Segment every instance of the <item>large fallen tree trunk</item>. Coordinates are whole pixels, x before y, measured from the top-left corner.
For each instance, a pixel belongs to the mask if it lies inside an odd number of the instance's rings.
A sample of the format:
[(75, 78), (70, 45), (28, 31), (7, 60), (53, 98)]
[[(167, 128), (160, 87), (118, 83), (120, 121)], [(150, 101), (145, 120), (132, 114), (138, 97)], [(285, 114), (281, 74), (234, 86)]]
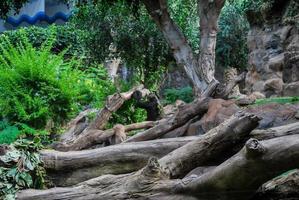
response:
[(134, 143), (127, 143), (101, 148), (88, 150), (63, 152), (51, 150), (45, 150), (41, 151), (41, 156), (50, 179), (51, 179), (56, 186), (64, 186), (73, 185), (92, 178), (106, 174), (121, 174), (135, 171), (145, 166), (147, 161), (150, 157), (154, 156), (159, 158), (180, 147), (191, 141), (195, 140), (198, 137), (185, 137), (179, 138), (164, 139)]
[[(51, 177), (59, 177), (54, 182), (59, 185), (66, 183), (78, 183), (78, 180), (84, 180), (108, 173), (116, 174), (134, 171), (144, 166), (146, 161), (153, 153), (159, 151), (160, 155), (164, 155), (175, 149), (171, 142), (177, 145), (181, 141), (185, 142), (188, 139), (180, 138), (165, 140), (155, 140), (146, 142), (134, 143), (126, 143), (105, 148), (88, 151), (63, 153), (55, 151), (46, 151), (41, 154), (46, 166), (50, 169), (55, 169), (55, 173), (51, 173)], [(221, 163), (225, 156), (229, 156), (234, 153), (233, 148), (235, 144), (240, 142), (249, 135), (250, 131), (257, 127), (259, 119), (253, 115), (238, 113), (219, 126), (211, 130), (206, 134), (199, 137), (192, 137), (193, 141), (186, 145), (176, 151), (161, 159), (160, 163), (165, 169), (171, 177), (182, 177), (190, 171), (198, 166), (205, 165), (209, 165), (213, 162)], [(58, 180), (64, 180), (61, 184)], [(158, 148), (156, 143), (161, 145)], [(162, 144), (165, 142), (170, 144)], [(226, 154), (222, 154), (225, 150)], [(129, 168), (125, 166), (131, 166)]]
[(165, 174), (163, 168), (159, 165), (159, 161), (155, 159), (151, 159), (145, 168), (135, 173), (115, 176), (111, 175), (102, 176), (82, 183), (76, 186), (67, 188), (55, 188), (47, 190), (26, 190), (18, 193), (18, 199), (27, 200), (80, 199), (84, 200), (95, 199), (145, 199), (154, 200), (173, 199), (177, 200), (210, 199), (218, 199), (219, 197), (231, 199), (248, 199), (252, 193), (254, 193), (258, 187), (268, 180), (288, 170), (299, 166), (299, 135), (292, 135), (263, 141), (259, 141), (255, 139), (250, 139), (241, 151), (217, 167), (200, 176), (190, 176), (183, 179), (177, 179), (169, 180)]

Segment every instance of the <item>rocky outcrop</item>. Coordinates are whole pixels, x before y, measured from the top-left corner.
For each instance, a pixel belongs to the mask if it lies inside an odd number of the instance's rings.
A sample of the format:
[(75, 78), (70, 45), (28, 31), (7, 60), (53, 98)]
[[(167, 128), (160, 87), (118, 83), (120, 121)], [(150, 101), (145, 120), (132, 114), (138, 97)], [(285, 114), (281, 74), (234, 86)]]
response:
[[(299, 3), (295, 1), (285, 0), (287, 1), (273, 0), (268, 10), (258, 11), (252, 11), (248, 13), (248, 17), (251, 27), (248, 36), (249, 60), (248, 72), (246, 78), (246, 92), (249, 94), (255, 91), (263, 93), (266, 97), (279, 96), (299, 96), (299, 84), (294, 82), (299, 82), (299, 39), (298, 22), (295, 20), (299, 17), (294, 15), (291, 21), (286, 16), (290, 9), (299, 9), (296, 7)], [(255, 16), (261, 16), (259, 18)]]

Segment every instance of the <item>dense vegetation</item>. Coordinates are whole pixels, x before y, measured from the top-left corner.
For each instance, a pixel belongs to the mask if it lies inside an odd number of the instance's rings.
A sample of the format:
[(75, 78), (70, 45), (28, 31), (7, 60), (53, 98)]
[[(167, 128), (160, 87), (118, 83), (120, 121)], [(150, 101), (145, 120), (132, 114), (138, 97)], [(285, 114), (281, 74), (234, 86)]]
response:
[[(90, 108), (102, 109), (107, 96), (119, 92), (127, 91), (135, 85), (142, 83), (155, 94), (162, 91), (163, 105), (172, 104), (178, 99), (190, 104), (194, 99), (192, 87), (174, 88), (165, 88), (161, 90), (163, 79), (169, 65), (174, 62), (174, 58), (164, 37), (149, 15), (145, 7), (131, 0), (131, 5), (124, 1), (109, 2), (102, 0), (91, 3), (78, 4), (69, 22), (62, 26), (52, 25), (45, 28), (32, 26), (13, 31), (7, 31), (0, 36), (0, 144), (5, 144), (14, 151), (10, 154), (6, 154), (0, 161), (5, 163), (5, 167), (0, 166), (0, 196), (7, 200), (14, 199), (18, 190), (28, 188), (45, 188), (48, 183), (45, 177), (45, 170), (39, 156), (36, 152), (56, 139), (57, 135), (65, 129), (67, 122), (80, 112)], [(236, 0), (226, 2), (219, 19), (219, 31), (217, 36), (216, 61), (219, 68), (234, 67), (242, 71), (246, 68), (248, 52), (246, 42), (246, 37), (249, 30), (249, 22), (245, 15), (250, 16), (251, 12), (260, 13), (271, 9), (271, 2), (258, 0)], [(170, 12), (175, 22), (179, 25), (196, 55), (200, 54), (199, 19), (195, 1), (169, 0)], [(117, 124), (126, 125), (146, 120), (146, 110), (136, 107), (136, 100), (131, 99), (113, 114), (106, 128), (111, 128)], [(117, 79), (113, 83), (109, 78), (103, 63), (114, 58), (120, 58), (122, 64), (128, 67), (132, 73), (129, 81)], [(0, 16), (5, 18), (11, 7), (17, 12), (27, 0), (17, 1), (6, 1), (0, 1)], [(283, 97), (285, 98), (265, 99), (257, 100), (254, 105), (259, 105), (267, 103), (293, 103), (298, 102), (298, 97)], [(294, 17), (294, 13), (291, 9), (287, 17)], [(255, 22), (262, 20), (258, 18)]]

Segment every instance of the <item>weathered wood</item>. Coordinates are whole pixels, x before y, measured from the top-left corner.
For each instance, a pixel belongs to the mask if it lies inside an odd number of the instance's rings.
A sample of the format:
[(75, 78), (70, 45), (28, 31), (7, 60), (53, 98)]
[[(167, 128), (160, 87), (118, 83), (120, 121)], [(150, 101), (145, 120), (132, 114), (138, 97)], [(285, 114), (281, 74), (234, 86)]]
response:
[[(94, 120), (90, 122), (88, 120), (88, 114), (93, 110), (87, 110), (80, 113), (75, 119), (71, 121), (66, 132), (60, 137), (60, 141), (52, 146), (55, 149), (60, 150), (58, 149), (64, 150), (73, 149), (64, 146), (71, 146), (75, 143), (80, 143), (84, 142), (82, 138), (91, 138), (93, 133), (97, 135), (102, 135), (100, 130), (103, 130), (107, 123), (113, 112), (117, 111), (123, 104), (127, 100), (131, 98), (134, 92), (139, 91), (141, 96), (145, 96), (149, 94), (149, 90), (145, 89), (143, 85), (140, 85), (133, 88), (127, 92), (120, 93), (116, 93), (112, 95), (107, 97), (106, 103), (104, 107), (98, 111)], [(81, 149), (85, 147), (80, 148), (75, 149)], [(79, 146), (84, 146), (83, 144)], [(92, 136), (95, 138), (96, 136)], [(89, 146), (90, 144), (86, 145)]]
[(102, 130), (105, 126), (111, 116), (113, 112), (117, 111), (123, 104), (126, 100), (130, 99), (132, 95), (135, 91), (140, 91), (144, 96), (144, 94), (148, 94), (149, 91), (145, 89), (143, 85), (139, 85), (139, 86), (133, 88), (127, 92), (121, 93), (116, 93), (113, 95), (108, 97), (106, 101), (105, 107), (98, 112), (96, 117), (95, 119), (89, 126), (90, 129), (95, 129)]
[(184, 135), (187, 131), (189, 126), (193, 120), (192, 118), (191, 120), (190, 120), (184, 125), (169, 132), (163, 135), (161, 138), (171, 138), (180, 137), (184, 136)]
[(280, 137), (284, 136), (289, 135), (299, 134), (299, 122), (295, 122), (297, 123), (292, 123), (287, 125), (271, 128), (263, 130), (259, 130), (259, 129), (254, 130), (250, 133), (251, 137), (252, 137), (259, 140), (272, 139), (270, 138)]
[(113, 129), (109, 129), (104, 131), (95, 129), (89, 129), (88, 132), (83, 135), (78, 136), (76, 139), (71, 142), (67, 143), (62, 142), (53, 144), (54, 149), (61, 151), (74, 151), (91, 148), (92, 147), (99, 144), (107, 143), (116, 134), (115, 129), (117, 126), (121, 126), (123, 127), (125, 132), (139, 129), (143, 129), (153, 127), (155, 123), (150, 121), (145, 121), (147, 122), (136, 123), (124, 126), (121, 125), (116, 125)]
[(159, 158), (176, 149), (197, 138), (198, 137), (180, 137), (182, 138), (161, 139), (135, 143), (125, 143), (96, 149), (77, 151), (62, 152), (51, 150), (45, 150), (41, 151), (41, 156), (50, 177), (57, 186), (63, 186), (76, 184), (85, 180), (106, 174), (119, 174), (132, 172), (144, 167), (148, 159), (152, 156), (158, 157)]
[(164, 171), (172, 178), (184, 177), (188, 172), (197, 167), (211, 164), (211, 160), (220, 161), (226, 158), (224, 156), (231, 156), (234, 152), (232, 151), (234, 146), (239, 143), (247, 137), (252, 130), (258, 126), (259, 118), (254, 115), (247, 114), (239, 112), (234, 115), (223, 123), (207, 132), (206, 134), (202, 135), (197, 139), (168, 154), (159, 160), (159, 162)]
[(201, 99), (197, 99), (191, 103), (182, 106), (178, 108), (178, 110), (175, 114), (168, 118), (160, 120), (156, 126), (145, 131), (139, 133), (134, 136), (131, 137), (124, 142), (133, 142), (150, 140), (155, 139), (161, 137), (165, 134), (183, 125), (196, 116), (197, 116), (201, 117), (208, 109), (208, 102), (211, 100), (208, 98), (199, 98)]
[(280, 174), (291, 169), (297, 168), (299, 165), (299, 135), (291, 135), (263, 141), (259, 141), (255, 139), (250, 139), (242, 150), (234, 156), (215, 168), (215, 169), (201, 176), (196, 178), (187, 184), (183, 185), (181, 192), (198, 194), (201, 197), (203, 192), (213, 192), (216, 196), (218, 191), (220, 195), (228, 191), (241, 192), (239, 193), (245, 192), (254, 193), (263, 183)]
[(255, 139), (250, 139), (243, 148), (235, 155), (217, 167), (200, 176), (189, 176), (183, 179), (168, 180), (157, 160), (151, 159), (145, 168), (134, 173), (115, 176), (109, 175), (96, 178), (82, 183), (76, 186), (67, 188), (55, 188), (47, 190), (26, 190), (18, 193), (18, 199), (27, 200), (37, 200), (41, 199), (45, 200), (62, 199), (82, 199), (86, 200), (93, 199), (147, 199), (151, 200), (166, 199), (186, 200), (193, 199), (216, 199), (220, 198), (233, 199), (247, 199), (266, 181), (290, 169), (298, 167), (299, 163), (299, 135), (292, 135), (272, 139), (264, 141), (259, 141)]

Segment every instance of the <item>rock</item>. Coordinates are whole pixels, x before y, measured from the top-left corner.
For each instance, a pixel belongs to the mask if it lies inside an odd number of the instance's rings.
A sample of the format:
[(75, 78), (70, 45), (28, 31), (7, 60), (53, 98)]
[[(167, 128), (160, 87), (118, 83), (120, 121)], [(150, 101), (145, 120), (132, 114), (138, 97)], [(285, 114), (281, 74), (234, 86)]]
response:
[(269, 58), (268, 65), (269, 63), (269, 69), (270, 69), (276, 72), (281, 72), (283, 68), (284, 62), (284, 55), (283, 53), (278, 55), (274, 57), (273, 56), (270, 60)]
[(299, 103), (297, 104), (287, 104), (269, 103), (271, 104), (267, 104), (258, 106), (251, 106), (244, 110), (247, 112), (252, 113), (262, 118), (262, 119), (259, 124), (258, 128), (260, 129), (264, 129), (274, 127), (285, 125), (291, 123), (297, 122), (299, 121), (295, 117), (299, 108)]
[[(263, 93), (266, 97), (275, 96), (280, 96), (284, 94), (283, 89), (283, 83), (291, 83), (299, 81), (299, 27), (294, 23), (280, 23), (287, 16), (285, 12), (291, 9), (291, 4), (284, 4), (287, 8), (283, 6), (278, 6), (277, 9), (271, 9), (275, 14), (276, 20), (270, 20), (275, 18), (274, 17), (265, 13), (258, 17), (252, 13), (248, 17), (251, 26), (247, 38), (247, 45), (249, 50), (248, 63), (248, 71), (245, 83), (245, 91), (249, 94), (256, 91)], [(287, 1), (281, 1), (282, 4)]]
[(206, 114), (198, 121), (191, 124), (188, 129), (187, 134), (188, 135), (194, 135), (203, 134), (213, 128), (217, 126), (228, 118), (235, 113), (241, 109), (235, 104), (236, 103), (232, 100), (215, 99), (211, 100), (209, 104), (209, 108)]
[(278, 78), (272, 78), (274, 79), (270, 79), (266, 81), (264, 87), (264, 91), (266, 96), (269, 97), (274, 95), (275, 96), (280, 96), (282, 93), (283, 87), (283, 83), (282, 79)]
[(266, 98), (264, 94), (260, 92), (256, 92), (258, 91), (251, 93), (248, 97), (248, 98), (253, 99), (253, 100)]
[(283, 95), (286, 96), (299, 96), (299, 81), (295, 82), (287, 84), (284, 85)]

